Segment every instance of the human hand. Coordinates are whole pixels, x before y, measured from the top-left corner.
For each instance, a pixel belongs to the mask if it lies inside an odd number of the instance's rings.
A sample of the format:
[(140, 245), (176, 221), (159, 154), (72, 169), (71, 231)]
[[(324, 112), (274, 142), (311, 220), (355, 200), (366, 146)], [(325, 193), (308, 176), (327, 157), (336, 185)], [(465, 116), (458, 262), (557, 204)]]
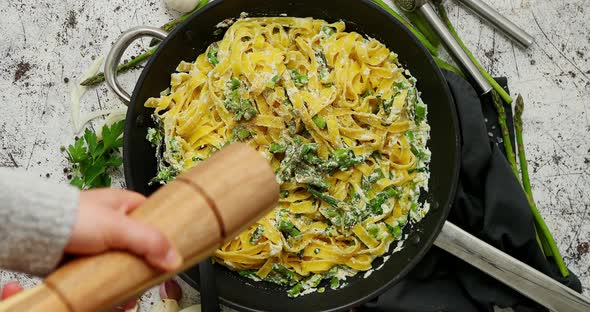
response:
[(112, 249), (129, 251), (137, 255), (144, 257), (147, 262), (156, 267), (168, 271), (172, 271), (179, 268), (182, 263), (182, 258), (170, 244), (166, 237), (154, 227), (128, 217), (129, 213), (145, 201), (145, 196), (124, 189), (101, 189), (82, 191), (80, 195), (80, 200), (78, 214), (70, 240), (65, 248), (65, 252), (79, 255), (100, 253)]

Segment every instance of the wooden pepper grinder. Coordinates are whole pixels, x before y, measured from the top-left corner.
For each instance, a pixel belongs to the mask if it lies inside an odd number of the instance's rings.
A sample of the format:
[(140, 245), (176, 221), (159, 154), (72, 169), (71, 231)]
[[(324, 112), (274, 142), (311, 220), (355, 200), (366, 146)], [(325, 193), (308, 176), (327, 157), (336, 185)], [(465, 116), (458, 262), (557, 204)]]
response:
[(172, 182), (161, 188), (148, 198), (144, 204), (133, 211), (130, 216), (156, 227), (163, 232), (184, 258), (183, 267), (177, 272), (164, 272), (149, 265), (143, 259), (123, 251), (111, 251), (99, 255), (79, 258), (68, 263), (53, 273), (41, 284), (11, 298), (0, 304), (0, 311), (44, 311), (67, 312), (100, 311), (130, 299), (173, 275), (194, 265), (209, 256), (225, 241), (234, 237), (274, 207), (278, 199), (279, 188), (272, 170), (267, 161), (256, 151), (245, 144), (237, 143), (224, 148), (196, 167), (179, 176)]

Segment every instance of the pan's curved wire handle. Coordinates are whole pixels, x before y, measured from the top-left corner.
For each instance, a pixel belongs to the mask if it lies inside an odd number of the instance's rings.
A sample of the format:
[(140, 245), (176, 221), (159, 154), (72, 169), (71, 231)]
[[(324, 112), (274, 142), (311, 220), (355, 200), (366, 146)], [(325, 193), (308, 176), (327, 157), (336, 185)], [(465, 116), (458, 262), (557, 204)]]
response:
[(524, 295), (553, 311), (582, 312), (590, 311), (590, 299), (574, 291), (524, 263), (482, 241), (447, 221), (434, 244), (486, 273)]
[(148, 36), (157, 38), (163, 40), (167, 37), (168, 33), (160, 28), (144, 26), (132, 28), (123, 33), (115, 43), (111, 49), (106, 59), (104, 68), (105, 80), (109, 88), (127, 105), (131, 102), (131, 98), (128, 92), (121, 87), (117, 79), (117, 69), (121, 58), (126, 49), (137, 39), (141, 37)]

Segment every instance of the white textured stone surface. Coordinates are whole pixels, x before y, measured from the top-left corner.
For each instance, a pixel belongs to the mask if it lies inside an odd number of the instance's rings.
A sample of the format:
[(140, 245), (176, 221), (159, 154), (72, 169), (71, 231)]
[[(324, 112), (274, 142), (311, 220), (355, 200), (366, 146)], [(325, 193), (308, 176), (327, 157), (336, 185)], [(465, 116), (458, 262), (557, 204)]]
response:
[[(587, 292), (590, 286), (590, 256), (588, 252), (590, 237), (590, 124), (588, 115), (590, 91), (590, 11), (585, 0), (487, 0), (491, 5), (533, 34), (537, 41), (529, 50), (522, 50), (453, 1), (447, 2), (451, 18), (464, 40), (493, 76), (508, 76), (512, 94), (521, 93), (526, 99), (525, 131), (533, 188), (538, 205), (565, 256), (567, 264), (579, 275)], [(56, 182), (67, 183), (62, 168), (67, 164), (58, 147), (71, 143), (74, 135), (70, 122), (69, 93), (81, 75), (90, 65), (94, 56), (105, 55), (113, 42), (123, 30), (139, 25), (161, 25), (176, 15), (167, 11), (162, 0), (113, 0), (109, 1), (43, 0), (0, 0), (0, 27), (2, 34), (0, 45), (0, 166), (15, 166), (31, 171)], [(104, 108), (121, 107), (120, 102), (103, 86), (90, 90), (82, 102), (83, 112)], [(0, 284), (11, 279), (18, 279), (27, 287), (38, 281), (26, 275), (1, 271)], [(186, 296), (183, 305), (198, 302), (198, 294), (183, 283)], [(153, 290), (142, 298), (142, 310), (146, 311), (151, 301), (158, 298)], [(138, 75), (137, 71), (123, 77), (129, 90)], [(135, 51), (147, 46), (148, 38), (133, 47)]]

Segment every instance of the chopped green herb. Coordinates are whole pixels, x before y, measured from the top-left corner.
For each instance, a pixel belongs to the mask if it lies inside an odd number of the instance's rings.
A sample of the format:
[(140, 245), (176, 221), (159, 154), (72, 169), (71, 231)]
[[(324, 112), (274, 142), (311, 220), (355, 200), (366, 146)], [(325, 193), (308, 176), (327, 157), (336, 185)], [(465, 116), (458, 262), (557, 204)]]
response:
[(337, 289), (340, 285), (340, 280), (338, 278), (334, 277), (332, 277), (330, 281), (330, 288), (333, 289)]
[(384, 101), (382, 102), (383, 106), (383, 109), (385, 113), (389, 115), (391, 111), (391, 107), (393, 106), (393, 102), (394, 98), (391, 99), (386, 101)]
[(232, 139), (236, 141), (243, 141), (249, 138), (252, 134), (250, 130), (246, 127), (242, 125), (237, 125), (232, 131)]
[(371, 199), (368, 205), (374, 215), (379, 215), (383, 213), (383, 210), (382, 205), (386, 203), (390, 198), (397, 197), (401, 194), (398, 190), (392, 187), (390, 187), (375, 195), (375, 197)]
[(373, 95), (373, 91), (371, 89), (367, 89), (361, 96), (363, 98), (367, 98), (365, 97), (371, 96)]
[(343, 225), (341, 213), (339, 209), (331, 207), (321, 207), (319, 210), (322, 215), (327, 219), (331, 222), (330, 223), (336, 226), (341, 226)]
[(324, 293), (325, 291), (325, 287), (321, 287), (317, 289), (317, 292), (320, 293)]
[(286, 106), (293, 107), (293, 105), (290, 99), (288, 97), (284, 99), (282, 103), (282, 104)]
[(287, 198), (289, 195), (289, 191), (287, 190), (284, 190), (280, 191), (280, 197), (283, 198)]
[(335, 266), (334, 266), (326, 272), (324, 274), (324, 278), (329, 278), (333, 277), (338, 274), (339, 268), (339, 266), (337, 265)]
[(257, 109), (254, 106), (250, 100), (243, 100), (241, 104), (242, 104), (243, 113), (243, 117), (245, 120), (249, 120), (257, 115), (258, 113)]
[(405, 80), (400, 80), (395, 82), (394, 82), (393, 86), (397, 88), (398, 90), (405, 89), (407, 86), (407, 84)]
[(365, 219), (368, 215), (368, 213), (363, 210), (358, 210), (354, 210), (345, 211), (344, 214), (344, 225), (346, 229), (350, 229), (351, 228), (358, 223)]
[(290, 281), (282, 275), (278, 273), (272, 272), (264, 278), (264, 280), (270, 282), (281, 285), (289, 285), (290, 283)]
[(392, 63), (396, 63), (397, 65), (398, 61), (398, 55), (396, 53), (392, 52), (391, 51), (389, 59)]
[(219, 60), (217, 59), (218, 49), (217, 45), (213, 44), (214, 45), (211, 45), (207, 54), (207, 57), (210, 63), (215, 66), (219, 64)]
[(388, 225), (390, 224), (386, 224), (388, 231), (395, 239), (400, 239), (402, 235), (402, 229), (399, 225), (393, 226)]
[(316, 126), (321, 129), (323, 130), (326, 129), (327, 126), (326, 121), (323, 117), (319, 115), (315, 115), (312, 119)]
[(309, 78), (305, 75), (300, 73), (297, 69), (293, 69), (292, 71), (291, 69), (291, 77), (296, 87), (301, 88), (305, 86), (309, 82)]
[(307, 164), (303, 164), (295, 170), (295, 174), (294, 178), (296, 182), (309, 185), (310, 186), (316, 187), (319, 189), (325, 189), (329, 188), (330, 184), (325, 180), (323, 178), (310, 164), (316, 161), (317, 157), (313, 155), (305, 155), (304, 158)]
[(279, 75), (275, 75), (275, 77), (274, 75), (268, 83), (267, 86), (270, 88), (274, 88), (276, 84), (280, 79), (280, 76)]
[(232, 90), (235, 90), (239, 88), (241, 84), (240, 80), (236, 79), (238, 78), (233, 77), (228, 83), (228, 87)]
[(426, 107), (425, 105), (419, 102), (417, 102), (415, 106), (415, 123), (418, 124), (425, 120), (426, 116), (426, 111), (427, 113)]
[(380, 152), (379, 151), (375, 151), (371, 154), (375, 159), (376, 161), (380, 161), (382, 160), (382, 156)]
[(377, 238), (379, 233), (379, 228), (374, 224), (372, 224), (367, 230), (369, 234), (375, 238)]
[(320, 248), (315, 248), (314, 250), (314, 254), (319, 254), (320, 250)]
[(203, 161), (203, 158), (194, 156), (193, 158), (192, 156), (192, 161), (195, 162), (199, 161)]
[(325, 34), (328, 38), (334, 35), (336, 32), (334, 28), (327, 26), (326, 27), (325, 25), (321, 27), (321, 32)]
[(271, 144), (269, 147), (269, 152), (273, 154), (282, 153), (284, 153), (286, 150), (286, 146), (282, 144), (275, 143), (271, 143)]
[(413, 144), (410, 144), (410, 149), (413, 154), (420, 160), (423, 160), (427, 158), (427, 154), (422, 150), (417, 147)]
[(249, 120), (256, 116), (258, 112), (256, 108), (250, 100), (240, 98), (240, 89), (236, 89), (231, 92), (227, 94), (225, 99), (224, 104), (227, 109), (235, 114), (234, 119), (238, 121), (243, 120), (241, 119)]
[(374, 183), (381, 179), (385, 177), (381, 168), (377, 168), (371, 175), (367, 176), (362, 176), (361, 182), (361, 186), (362, 188), (365, 192), (369, 191)]
[(402, 227), (408, 222), (407, 220), (407, 216), (403, 218), (399, 218), (397, 221), (397, 224)]
[(333, 237), (336, 233), (336, 232), (335, 228), (331, 225), (330, 225), (324, 229), (323, 233), (321, 233), (325, 236), (329, 237)]
[(168, 183), (169, 182), (173, 180), (180, 172), (175, 168), (171, 166), (166, 166), (168, 167), (163, 167), (159, 168), (158, 173), (152, 180), (152, 182)]
[(156, 128), (148, 128), (147, 133), (146, 139), (154, 146), (158, 146), (161, 142), (163, 137), (162, 134), (162, 132), (157, 130)]

